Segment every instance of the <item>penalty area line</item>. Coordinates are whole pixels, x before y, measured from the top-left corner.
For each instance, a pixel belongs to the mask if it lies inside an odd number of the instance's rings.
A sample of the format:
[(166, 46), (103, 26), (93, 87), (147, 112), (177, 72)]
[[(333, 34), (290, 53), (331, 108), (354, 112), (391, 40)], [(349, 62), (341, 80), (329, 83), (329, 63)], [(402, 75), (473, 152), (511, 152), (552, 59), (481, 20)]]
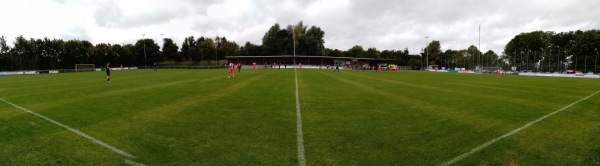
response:
[(590, 95), (572, 103), (560, 109), (545, 115), (520, 127), (509, 132), (503, 135), (493, 139), (472, 149), (468, 152), (462, 154), (444, 163), (443, 163), (439, 165), (445, 166), (453, 164), (489, 146), (490, 145), (495, 143), (499, 141), (504, 138), (508, 137), (515, 134), (524, 129), (551, 116), (560, 112), (572, 106), (593, 96), (600, 92), (600, 91), (598, 91)]
[[(24, 108), (5, 100), (1, 97), (0, 100), (21, 110), (25, 112), (29, 113), (46, 120), (54, 124), (64, 128), (68, 130), (92, 141), (95, 143), (100, 145), (106, 148), (111, 150), (116, 153), (128, 158), (134, 158), (136, 157), (124, 151), (114, 147), (106, 143), (95, 138), (80, 131), (71, 127), (61, 123), (42, 115)], [(133, 165), (142, 165), (144, 164), (137, 163), (132, 161), (132, 160), (127, 159), (124, 161), (128, 164)], [(136, 164), (131, 164), (134, 163)]]

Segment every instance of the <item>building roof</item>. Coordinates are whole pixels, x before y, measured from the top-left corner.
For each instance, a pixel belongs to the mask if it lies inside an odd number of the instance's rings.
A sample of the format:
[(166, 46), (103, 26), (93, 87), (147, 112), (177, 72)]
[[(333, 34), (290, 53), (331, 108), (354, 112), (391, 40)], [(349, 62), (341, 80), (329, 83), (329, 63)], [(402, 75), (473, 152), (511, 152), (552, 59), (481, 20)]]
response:
[(345, 57), (341, 57), (323, 56), (317, 56), (299, 55), (294, 56), (292, 55), (276, 55), (272, 56), (226, 56), (226, 59), (230, 59), (247, 58), (294, 58), (292, 57), (301, 58), (318, 58), (335, 59), (339, 59), (358, 60), (393, 60), (391, 59), (383, 59), (367, 58), (363, 58)]

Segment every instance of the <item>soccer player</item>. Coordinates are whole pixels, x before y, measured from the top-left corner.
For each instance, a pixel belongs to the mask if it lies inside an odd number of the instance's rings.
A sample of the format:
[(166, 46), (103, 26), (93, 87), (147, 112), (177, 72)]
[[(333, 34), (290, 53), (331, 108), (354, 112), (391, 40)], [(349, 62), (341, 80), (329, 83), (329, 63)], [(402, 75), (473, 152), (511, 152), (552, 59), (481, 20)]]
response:
[(500, 78), (501, 73), (500, 72), (500, 68), (498, 68), (497, 71), (497, 78)]
[(241, 63), (238, 63), (238, 72), (241, 72), (241, 67), (242, 67)]
[(299, 67), (301, 70), (302, 66), (302, 63), (299, 63)]
[(253, 71), (256, 71), (256, 62), (253, 62), (252, 66), (253, 64)]
[(106, 66), (106, 72), (107, 78), (107, 82), (111, 82), (110, 79), (110, 63), (108, 62)]
[(228, 77), (229, 79), (231, 75), (232, 76), (234, 77), (234, 64), (233, 63), (229, 63), (229, 68)]
[(336, 72), (336, 70), (339, 74), (339, 65), (336, 65), (334, 72)]
[(157, 70), (157, 66), (156, 62), (154, 62), (154, 67), (153, 65), (154, 68), (155, 73)]

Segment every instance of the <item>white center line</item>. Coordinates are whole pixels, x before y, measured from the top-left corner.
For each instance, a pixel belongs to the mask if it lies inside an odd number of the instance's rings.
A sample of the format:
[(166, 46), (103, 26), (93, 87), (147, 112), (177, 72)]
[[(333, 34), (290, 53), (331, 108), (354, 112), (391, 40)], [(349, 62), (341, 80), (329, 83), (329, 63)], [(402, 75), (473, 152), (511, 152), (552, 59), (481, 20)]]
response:
[(497, 142), (504, 138), (508, 137), (515, 134), (520, 131), (528, 127), (549, 117), (570, 107), (599, 93), (600, 91), (598, 91), (588, 96), (570, 104), (560, 109), (550, 113), (535, 120), (530, 122), (525, 125), (520, 127), (505, 134), (499, 137), (493, 139), (472, 149), (468, 152), (460, 155), (444, 163), (440, 164), (441, 165), (445, 166), (450, 165), (463, 159), (487, 147), (488, 146)]
[(305, 166), (306, 160), (305, 162), (303, 139), (302, 128), (302, 124), (301, 115), (299, 98), (298, 85), (297, 72), (296, 68), (294, 68), (295, 76), (295, 89), (296, 105), (297, 125), (297, 136), (298, 156), (299, 166)]

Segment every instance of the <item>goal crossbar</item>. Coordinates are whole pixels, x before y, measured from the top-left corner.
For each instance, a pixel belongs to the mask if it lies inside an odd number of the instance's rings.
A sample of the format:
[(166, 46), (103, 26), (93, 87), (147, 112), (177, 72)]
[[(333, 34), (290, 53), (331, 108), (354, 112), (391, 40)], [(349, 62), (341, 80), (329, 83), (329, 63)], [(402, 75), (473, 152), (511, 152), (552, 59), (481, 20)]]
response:
[(95, 71), (95, 65), (93, 64), (76, 64), (75, 67), (75, 71), (78, 72), (82, 72)]

